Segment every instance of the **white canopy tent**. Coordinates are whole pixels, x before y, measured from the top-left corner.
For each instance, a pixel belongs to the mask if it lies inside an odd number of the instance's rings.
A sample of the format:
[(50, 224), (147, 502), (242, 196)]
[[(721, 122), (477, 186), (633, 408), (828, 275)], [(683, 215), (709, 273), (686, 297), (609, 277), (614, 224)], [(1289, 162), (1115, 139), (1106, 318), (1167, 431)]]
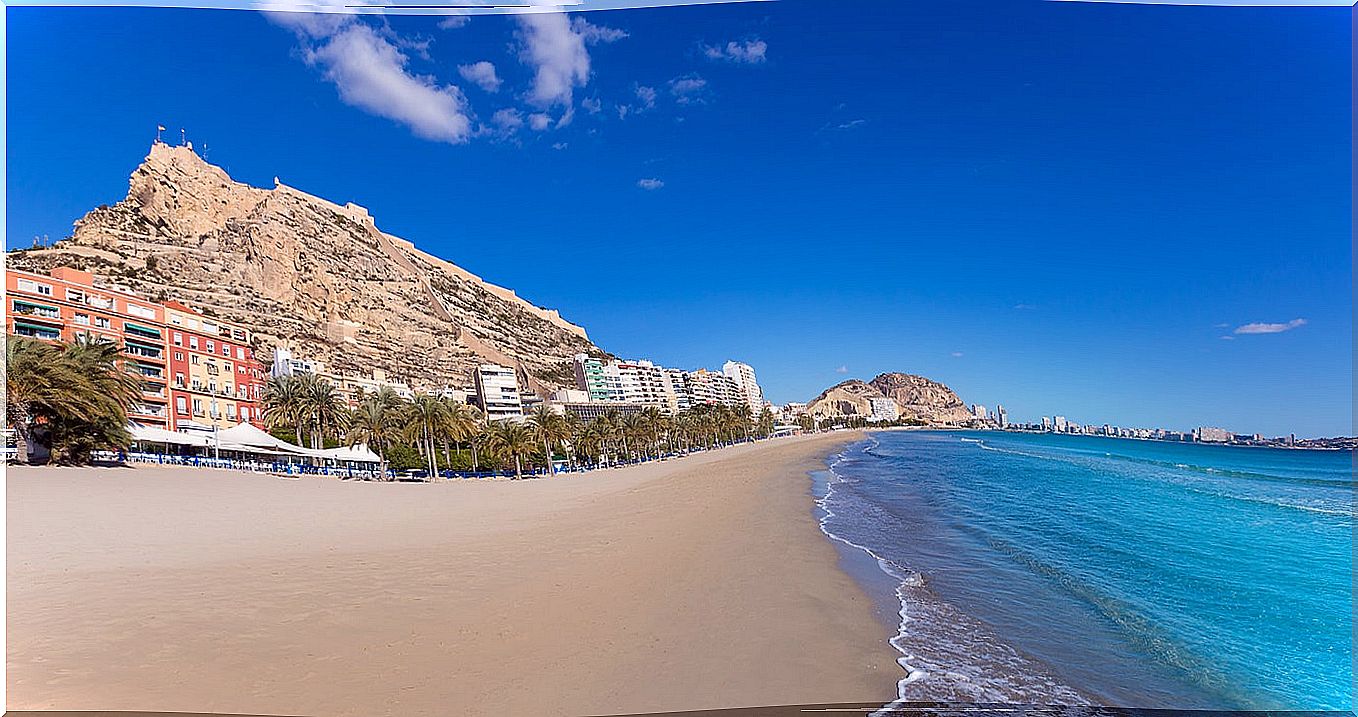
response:
[(210, 430), (170, 431), (160, 428), (131, 425), (130, 430), (135, 444), (164, 446), (168, 450), (172, 445), (178, 451), (189, 450), (205, 458), (238, 460), (253, 462), (300, 464), (321, 468), (332, 467), (373, 471), (382, 459), (364, 445), (323, 449), (310, 449), (284, 441), (248, 423), (241, 423), (230, 428)]

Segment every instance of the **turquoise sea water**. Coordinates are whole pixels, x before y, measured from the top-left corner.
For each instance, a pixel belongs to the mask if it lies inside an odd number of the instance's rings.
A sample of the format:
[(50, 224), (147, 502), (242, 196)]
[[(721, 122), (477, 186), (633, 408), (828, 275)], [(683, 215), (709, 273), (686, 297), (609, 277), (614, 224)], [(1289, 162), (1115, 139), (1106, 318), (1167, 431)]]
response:
[(1352, 574), (1355, 500), (1352, 453), (1210, 446), (1072, 436), (924, 431), (878, 432), (834, 458), (822, 501), (826, 533), (873, 554), (890, 579), (865, 581), (880, 597), (902, 606), (902, 630), (894, 641), (911, 676), (901, 687), (904, 699), (1064, 703), (1084, 700), (1117, 706), (1226, 709), (1354, 709)]

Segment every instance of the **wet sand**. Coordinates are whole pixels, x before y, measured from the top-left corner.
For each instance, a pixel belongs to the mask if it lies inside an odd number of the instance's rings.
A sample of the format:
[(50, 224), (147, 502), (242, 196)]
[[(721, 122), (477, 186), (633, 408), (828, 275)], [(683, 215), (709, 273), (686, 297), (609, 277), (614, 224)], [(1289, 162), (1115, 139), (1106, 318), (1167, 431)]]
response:
[(672, 461), (545, 480), (422, 484), (350, 483), (318, 478), (287, 479), (225, 471), (154, 467), (94, 469), (12, 468), (8, 474), (8, 708), (194, 711), (304, 715), (413, 714), (613, 714), (763, 705), (891, 700), (901, 672), (868, 596), (838, 568), (838, 552), (815, 525), (807, 472), (824, 468), (824, 455), (859, 434), (842, 433), (772, 440)]

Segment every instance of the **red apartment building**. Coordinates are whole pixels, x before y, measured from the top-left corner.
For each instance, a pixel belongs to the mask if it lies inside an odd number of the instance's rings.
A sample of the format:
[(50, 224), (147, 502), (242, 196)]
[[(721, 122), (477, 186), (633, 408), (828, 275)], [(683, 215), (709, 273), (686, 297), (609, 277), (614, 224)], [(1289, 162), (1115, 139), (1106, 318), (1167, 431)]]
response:
[(129, 411), (129, 419), (137, 424), (173, 430), (192, 426), (230, 426), (242, 421), (260, 424), (258, 402), (264, 381), (263, 369), (249, 345), (249, 335), (243, 328), (205, 317), (179, 302), (156, 303), (129, 292), (95, 287), (91, 273), (67, 267), (57, 267), (48, 275), (6, 269), (5, 321), (7, 333), (50, 341), (72, 342), (78, 334), (86, 334), (112, 342), (122, 349), (129, 368), (144, 377), (142, 394)]

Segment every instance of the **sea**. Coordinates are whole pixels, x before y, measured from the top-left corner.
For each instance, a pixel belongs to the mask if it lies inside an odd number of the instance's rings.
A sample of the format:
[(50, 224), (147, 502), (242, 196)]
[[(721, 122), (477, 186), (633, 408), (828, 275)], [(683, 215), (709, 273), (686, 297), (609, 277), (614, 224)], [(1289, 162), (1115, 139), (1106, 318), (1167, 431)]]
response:
[(1354, 456), (1349, 452), (1218, 446), (1096, 437), (978, 431), (881, 431), (831, 457), (829, 470), (816, 475), (817, 512), (823, 531), (840, 545), (844, 564), (876, 600), (884, 619), (884, 635), (901, 655), (900, 700), (978, 703), (1091, 704), (1135, 708), (1235, 710), (1353, 710), (1354, 700), (1353, 642)]

